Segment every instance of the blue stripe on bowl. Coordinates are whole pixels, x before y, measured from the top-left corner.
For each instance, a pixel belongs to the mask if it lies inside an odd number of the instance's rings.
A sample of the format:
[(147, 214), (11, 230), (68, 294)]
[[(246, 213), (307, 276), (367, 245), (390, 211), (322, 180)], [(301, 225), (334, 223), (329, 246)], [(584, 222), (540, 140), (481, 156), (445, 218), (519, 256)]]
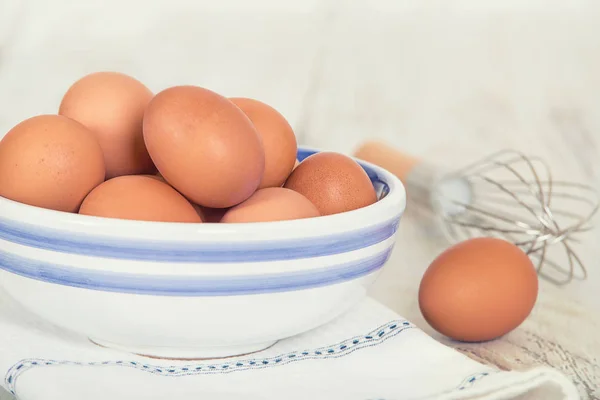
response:
[[(369, 177), (375, 188), (379, 199), (384, 198), (389, 192), (389, 187), (380, 177), (377, 171), (365, 164), (364, 162), (358, 161), (358, 162)], [(297, 159), (301, 162), (308, 157), (319, 152), (314, 150), (299, 148), (297, 152)]]
[[(57, 229), (47, 228), (7, 219), (0, 219), (0, 239), (33, 248), (80, 255), (117, 259), (164, 262), (202, 262), (213, 263), (254, 262), (297, 259), (333, 255), (372, 246), (393, 236), (397, 230), (401, 213), (386, 222), (381, 224), (343, 233), (314, 238), (296, 239), (287, 239), (240, 243), (228, 242), (183, 242), (174, 240), (156, 241), (145, 239), (125, 239), (63, 232)], [(379, 176), (375, 170), (366, 165), (361, 164), (377, 190), (380, 198), (389, 193), (389, 187)], [(303, 149), (298, 150), (298, 159), (302, 160), (318, 151)]]
[(238, 276), (181, 276), (132, 274), (84, 269), (54, 264), (43, 261), (31, 259), (8, 253), (0, 253), (0, 269), (25, 277), (49, 283), (93, 290), (123, 293), (168, 296), (225, 296), (273, 293), (315, 288), (349, 281), (369, 274), (380, 269), (390, 257), (393, 244), (388, 249), (375, 255), (318, 269), (270, 274)]
[(348, 232), (320, 237), (301, 239), (288, 239), (254, 242), (222, 242), (218, 243), (135, 240), (126, 240), (79, 234), (66, 234), (57, 230), (45, 229), (13, 221), (0, 220), (0, 239), (34, 248), (80, 255), (141, 261), (172, 262), (195, 262), (220, 263), (289, 260), (332, 255), (360, 249), (374, 245), (393, 236), (397, 230), (399, 223), (399, 215), (397, 217), (383, 224)]

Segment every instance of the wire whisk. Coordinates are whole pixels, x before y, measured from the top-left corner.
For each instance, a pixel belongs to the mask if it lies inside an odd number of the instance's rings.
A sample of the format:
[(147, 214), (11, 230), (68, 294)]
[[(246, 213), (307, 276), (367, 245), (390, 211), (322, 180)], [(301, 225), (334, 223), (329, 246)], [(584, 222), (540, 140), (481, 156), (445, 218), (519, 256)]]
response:
[(515, 150), (502, 150), (467, 166), (445, 174), (430, 164), (406, 155), (381, 143), (367, 142), (357, 150), (356, 157), (383, 167), (395, 174), (405, 183), (411, 204), (424, 206), (433, 213), (448, 240), (455, 242), (482, 236), (502, 238), (515, 244), (528, 254), (534, 263), (540, 276), (556, 284), (566, 284), (575, 279), (587, 279), (587, 271), (574, 246), (581, 242), (581, 236), (592, 229), (591, 220), (600, 207), (600, 197), (593, 187), (578, 183), (554, 180), (548, 164), (538, 157), (529, 157)]

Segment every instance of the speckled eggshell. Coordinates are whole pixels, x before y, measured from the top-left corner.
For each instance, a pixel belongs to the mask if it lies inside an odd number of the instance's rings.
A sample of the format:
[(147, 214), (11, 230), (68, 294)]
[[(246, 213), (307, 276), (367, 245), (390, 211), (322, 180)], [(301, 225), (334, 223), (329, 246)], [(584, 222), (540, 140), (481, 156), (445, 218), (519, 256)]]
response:
[(535, 268), (528, 256), (517, 246), (504, 240), (493, 238), (476, 238), (462, 242), (451, 247), (438, 256), (431, 264), (423, 276), (419, 290), (419, 305), (425, 319), (435, 329), (442, 334), (459, 341), (475, 342), (486, 341), (502, 336), (519, 326), (531, 312), (537, 299), (538, 289), (538, 279)]
[(103, 150), (106, 169), (106, 179), (122, 175), (141, 174), (151, 174), (156, 170), (145, 146), (142, 130), (142, 122), (145, 109), (154, 95), (149, 89), (136, 79), (125, 74), (114, 72), (97, 72), (85, 76), (74, 83), (65, 94), (59, 108), (59, 114), (78, 121), (94, 132)]
[(281, 187), (293, 169), (296, 160), (297, 148), (297, 143), (295, 135), (292, 128), (284, 116), (272, 107), (260, 101), (248, 98), (231, 98), (230, 100), (235, 104), (249, 117), (262, 139), (265, 155), (265, 170), (259, 188), (272, 187)]
[(367, 174), (359, 164), (349, 157), (342, 154), (331, 152), (320, 152), (312, 155), (302, 161), (294, 170), (285, 183), (284, 187), (295, 191), (303, 195), (313, 203), (322, 215), (336, 214), (353, 210), (368, 206), (376, 202), (377, 198), (375, 190)]
[(135, 220), (170, 222), (179, 222), (198, 223), (203, 222), (190, 202), (174, 189), (155, 176), (130, 175), (117, 177), (109, 180), (96, 187), (85, 199), (80, 209), (80, 214), (102, 217)]
[(62, 116), (54, 115), (42, 115), (25, 120), (10, 130), (0, 142), (0, 196), (26, 204), (59, 211), (76, 212), (87, 194), (95, 187), (105, 180), (105, 168), (102, 150), (94, 134), (84, 126), (77, 122)]
[(292, 190), (283, 188), (264, 188), (256, 191), (249, 199), (227, 211), (221, 220), (224, 223), (236, 223), (259, 222), (290, 220), (306, 218), (318, 217), (320, 214), (316, 207), (306, 197)]
[(159, 171), (166, 181), (191, 201), (204, 207), (225, 208), (238, 204), (250, 197), (258, 187), (264, 172), (265, 158), (261, 138), (249, 118), (235, 105), (225, 97), (204, 88), (193, 86), (177, 86), (165, 90), (157, 94), (149, 104), (144, 117), (144, 138), (149, 152)]

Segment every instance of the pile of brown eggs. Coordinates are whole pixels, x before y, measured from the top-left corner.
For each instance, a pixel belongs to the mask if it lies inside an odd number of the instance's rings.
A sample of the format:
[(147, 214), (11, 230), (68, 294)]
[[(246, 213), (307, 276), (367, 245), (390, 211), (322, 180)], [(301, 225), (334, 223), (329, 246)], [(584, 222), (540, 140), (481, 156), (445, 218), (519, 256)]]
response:
[(296, 158), (297, 142), (291, 126), (279, 112), (265, 103), (250, 98), (228, 98), (196, 85), (170, 87), (154, 95), (144, 84), (129, 76), (114, 72), (98, 72), (86, 76), (74, 83), (63, 97), (57, 115), (41, 115), (30, 118), (13, 127), (0, 142), (0, 196), (29, 205), (60, 211), (112, 218), (153, 221), (182, 222), (254, 222), (299, 219), (344, 212), (370, 205), (377, 200), (373, 185), (360, 165), (346, 155), (330, 152), (315, 153), (299, 164)]

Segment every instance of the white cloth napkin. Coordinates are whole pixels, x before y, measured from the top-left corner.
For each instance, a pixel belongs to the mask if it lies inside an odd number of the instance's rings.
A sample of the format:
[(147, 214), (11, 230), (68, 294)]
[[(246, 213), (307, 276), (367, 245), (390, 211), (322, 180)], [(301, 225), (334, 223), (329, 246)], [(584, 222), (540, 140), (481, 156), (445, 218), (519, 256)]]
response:
[[(219, 360), (186, 362), (151, 359), (99, 347), (79, 336), (55, 327), (28, 313), (0, 291), (0, 373), (4, 374), (2, 385), (23, 400), (57, 400), (206, 399), (216, 400), (243, 399), (387, 400), (422, 399), (493, 399), (542, 398), (546, 400), (579, 398), (575, 387), (562, 374), (547, 368), (538, 368), (524, 372), (502, 372), (480, 364), (454, 350), (435, 341), (409, 322), (373, 300), (368, 299), (353, 310), (328, 325), (297, 337), (281, 341), (269, 349), (253, 355)], [(518, 397), (525, 393), (532, 397)]]

